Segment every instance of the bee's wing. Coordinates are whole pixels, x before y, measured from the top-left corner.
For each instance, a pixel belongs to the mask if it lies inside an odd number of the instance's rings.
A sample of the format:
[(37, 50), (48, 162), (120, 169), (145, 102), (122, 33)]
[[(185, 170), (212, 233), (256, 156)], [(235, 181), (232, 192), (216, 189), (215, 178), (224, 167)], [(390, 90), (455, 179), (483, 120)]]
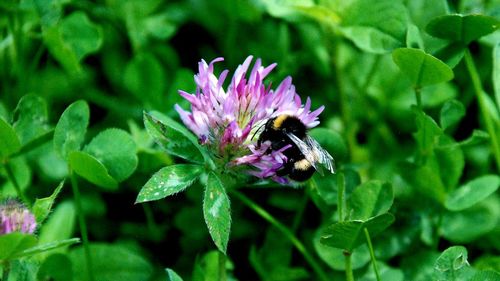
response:
[(310, 162), (313, 167), (317, 170), (318, 170), (316, 164), (319, 160), (314, 156), (314, 152), (308, 143), (305, 142), (293, 134), (289, 133), (285, 133), (290, 139), (298, 148), (304, 156), (308, 162)]
[(305, 139), (305, 142), (310, 149), (313, 153), (312, 154), (316, 157), (317, 157), (316, 161), (325, 166), (331, 173), (335, 173), (335, 163), (333, 157), (324, 149), (321, 146), (316, 140), (308, 135), (307, 135)]
[(266, 121), (261, 121), (263, 120), (259, 121), (255, 124), (253, 125), (258, 129), (255, 129), (251, 138), (252, 141), (256, 135), (259, 135), (259, 139), (262, 132), (264, 128), (265, 130)]

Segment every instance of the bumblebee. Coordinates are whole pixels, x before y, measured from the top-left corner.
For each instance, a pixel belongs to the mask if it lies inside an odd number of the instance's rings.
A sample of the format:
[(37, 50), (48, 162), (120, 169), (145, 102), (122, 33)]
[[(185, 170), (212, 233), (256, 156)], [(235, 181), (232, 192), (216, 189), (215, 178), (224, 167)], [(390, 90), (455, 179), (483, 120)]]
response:
[(334, 159), (326, 150), (321, 147), (319, 143), (307, 134), (307, 126), (297, 117), (285, 114), (282, 114), (268, 120), (265, 125), (263, 131), (260, 135), (257, 143), (259, 147), (264, 141), (270, 141), (271, 145), (270, 149), (274, 150), (278, 150), (288, 145), (292, 146), (282, 152), (287, 157), (287, 161), (280, 170), (276, 171), (278, 176), (287, 176), (291, 179), (297, 181), (304, 181), (308, 179), (313, 175), (315, 171), (320, 171), (317, 163), (321, 164), (334, 174)]

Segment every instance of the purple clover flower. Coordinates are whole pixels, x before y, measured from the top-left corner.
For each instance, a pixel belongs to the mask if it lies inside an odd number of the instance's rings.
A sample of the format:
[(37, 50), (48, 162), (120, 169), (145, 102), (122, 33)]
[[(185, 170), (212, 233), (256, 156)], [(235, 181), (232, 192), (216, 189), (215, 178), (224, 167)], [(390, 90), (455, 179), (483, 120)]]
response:
[(6, 234), (17, 231), (23, 233), (32, 234), (35, 230), (37, 226), (34, 215), (21, 203), (13, 199), (9, 199), (4, 202), (0, 205), (0, 235)]
[(227, 164), (233, 166), (248, 165), (254, 167), (248, 173), (260, 178), (270, 178), (281, 183), (288, 182), (285, 178), (277, 176), (276, 173), (287, 160), (283, 152), (288, 146), (284, 147), (279, 150), (269, 152), (270, 142), (265, 142), (257, 147), (257, 139), (253, 137), (268, 119), (282, 114), (286, 114), (298, 117), (309, 129), (319, 125), (318, 116), (324, 109), (324, 105), (312, 112), (310, 111), (311, 101), (308, 96), (304, 105), (297, 93), (290, 77), (286, 77), (274, 91), (269, 85), (265, 85), (263, 79), (276, 67), (276, 63), (263, 67), (260, 59), (256, 60), (247, 78), (247, 74), (253, 57), (249, 56), (236, 70), (227, 89), (222, 88), (229, 71), (225, 70), (217, 77), (214, 73), (214, 64), (223, 60), (223, 58), (216, 58), (208, 64), (203, 59), (199, 64), (199, 72), (193, 77), (197, 86), (196, 93), (192, 94), (179, 90), (180, 95), (190, 102), (192, 110), (186, 111), (176, 104), (175, 107), (183, 122), (192, 132), (196, 134), (200, 142), (208, 147), (218, 158), (227, 159)]

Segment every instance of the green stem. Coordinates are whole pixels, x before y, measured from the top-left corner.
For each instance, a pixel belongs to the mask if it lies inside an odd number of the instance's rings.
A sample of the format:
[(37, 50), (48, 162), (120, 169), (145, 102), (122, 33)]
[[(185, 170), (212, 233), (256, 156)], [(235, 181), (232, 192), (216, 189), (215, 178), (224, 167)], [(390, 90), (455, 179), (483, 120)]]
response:
[[(345, 208), (346, 208), (344, 204), (345, 200), (345, 177), (344, 175), (341, 171), (338, 175), (337, 179), (338, 193), (338, 204), (339, 222), (343, 222), (344, 220), (344, 212)], [(346, 281), (352, 281), (354, 280), (353, 276), (353, 272), (351, 264), (351, 256), (353, 254), (344, 249)]]
[[(9, 14), (8, 21), (8, 25), (12, 34), (14, 50), (13, 55), (13, 68), (14, 72), (18, 78), (24, 76), (25, 63), (23, 41), (23, 37), (22, 24), (20, 21), (20, 11), (16, 10)], [(26, 86), (26, 84), (18, 80), (17, 87), (18, 93), (24, 94)]]
[(274, 217), (261, 207), (243, 194), (235, 190), (231, 190), (232, 194), (236, 197), (256, 213), (272, 225), (282, 233), (295, 247), (303, 256), (306, 261), (311, 267), (319, 278), (320, 280), (325, 281), (329, 280), (326, 274), (308, 251), (300, 240), (293, 234), (291, 230), (281, 223), (274, 218)]
[(374, 61), (371, 66), (369, 71), (364, 82), (361, 87), (361, 91), (362, 95), (367, 95), (366, 90), (371, 83), (371, 82), (373, 79), (373, 78), (379, 69), (379, 64), (382, 57), (381, 55), (375, 55), (375, 57)]
[(338, 217), (339, 222), (345, 221), (344, 220), (344, 211), (345, 191), (345, 178), (343, 172), (339, 172), (338, 176), (337, 176), (338, 196), (338, 209), (339, 219)]
[(369, 249), (370, 254), (374, 271), (376, 276), (376, 280), (379, 281), (381, 280), (380, 277), (377, 262), (374, 252), (370, 236), (368, 229), (365, 226), (364, 231), (365, 235)]
[(154, 219), (153, 213), (149, 204), (141, 204), (143, 207), (144, 212), (146, 219), (146, 223), (149, 230), (153, 235), (153, 236), (156, 239), (158, 233), (158, 229), (156, 223)]
[(340, 49), (336, 46), (340, 46), (339, 42), (333, 41), (332, 44), (332, 61), (331, 61), (334, 71), (334, 83), (337, 87), (339, 99), (341, 118), (345, 128), (345, 134), (347, 142), (349, 154), (352, 160), (356, 162), (357, 154), (354, 152), (358, 152), (356, 136), (357, 126), (352, 124), (354, 124), (357, 122), (352, 122), (352, 111), (351, 107), (352, 103), (343, 83), (344, 79), (342, 79), (343, 73), (335, 59), (340, 57), (339, 50)]
[(18, 196), (24, 203), (29, 204), (29, 202), (22, 191), (20, 186), (16, 179), (13, 171), (11, 166), (9, 162), (7, 160), (4, 165), (9, 181), (13, 184), (14, 188), (15, 189)]
[(497, 132), (496, 128), (500, 128), (500, 124), (495, 124), (489, 113), (486, 99), (485, 94), (482, 87), (480, 78), (476, 68), (470, 51), (466, 48), (464, 59), (465, 57), (465, 63), (471, 78), (475, 93), (478, 100), (479, 105), (481, 113), (491, 140), (491, 145), (492, 145), (498, 171), (500, 172), (500, 143)]
[(227, 281), (226, 268), (226, 255), (220, 251), (218, 253), (218, 278), (219, 276), (218, 280), (221, 281)]
[(302, 198), (299, 208), (296, 213), (291, 229), (294, 234), (297, 230), (299, 226), (301, 221), (302, 221), (303, 215), (309, 199), (308, 196), (307, 192), (306, 191)]
[(343, 253), (345, 258), (345, 262), (346, 280), (349, 281), (354, 281), (353, 270), (352, 271), (351, 253), (347, 251), (344, 251)]
[(421, 88), (419, 86), (415, 86), (414, 89), (416, 100), (417, 106), (421, 111), (422, 109), (422, 105)]
[(2, 279), (0, 279), (1, 280), (7, 281), (9, 276), (10, 266), (10, 265), (9, 261), (5, 261), (3, 264), (2, 273)]
[(87, 227), (82, 209), (80, 192), (78, 186), (76, 175), (70, 169), (70, 174), (71, 184), (74, 196), (75, 202), (75, 206), (79, 222), (79, 225), (83, 243), (84, 250), (88, 276), (90, 281), (95, 281), (95, 278), (93, 274), (92, 267), (93, 269), (88, 236)]

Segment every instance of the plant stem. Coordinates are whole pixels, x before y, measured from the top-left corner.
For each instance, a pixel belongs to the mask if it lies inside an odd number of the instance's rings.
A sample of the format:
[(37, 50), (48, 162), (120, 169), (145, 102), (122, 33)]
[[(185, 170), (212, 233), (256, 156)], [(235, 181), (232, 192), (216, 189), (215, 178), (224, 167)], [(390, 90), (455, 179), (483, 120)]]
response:
[(291, 229), (293, 233), (295, 233), (299, 226), (301, 221), (302, 221), (303, 215), (309, 199), (308, 194), (306, 191), (305, 194), (303, 196), (302, 200), (294, 218), (293, 224)]
[(9, 162), (7, 160), (4, 165), (9, 181), (13, 184), (14, 188), (15, 189), (18, 196), (24, 203), (28, 204), (29, 202), (28, 200), (23, 193), (19, 184), (18, 183), (11, 166)]
[(9, 261), (5, 261), (3, 264), (2, 273), (2, 279), (0, 279), (1, 280), (7, 281), (9, 276), (10, 266), (10, 265)]
[(500, 124), (495, 124), (488, 111), (488, 107), (484, 91), (483, 90), (480, 79), (471, 54), (469, 50), (466, 48), (464, 57), (465, 59), (465, 63), (471, 78), (475, 93), (479, 104), (480, 110), (486, 126), (486, 128), (490, 136), (497, 167), (497, 168), (500, 173), (500, 144), (498, 132), (496, 129), (500, 128)]
[(365, 235), (369, 249), (370, 254), (374, 271), (376, 276), (376, 280), (379, 281), (381, 280), (380, 277), (377, 263), (372, 244), (368, 229), (365, 226), (364, 231)]
[(226, 269), (226, 256), (223, 252), (219, 251), (218, 252), (218, 280), (221, 281), (225, 281), (227, 280)]
[(344, 211), (345, 191), (345, 178), (343, 172), (339, 172), (338, 177), (337, 175), (338, 199), (338, 203), (337, 201), (338, 206), (338, 210), (339, 218), (338, 217), (339, 222), (345, 221), (344, 220)]
[(346, 280), (349, 281), (354, 281), (353, 272), (352, 270), (351, 253), (347, 251), (344, 251), (343, 253), (345, 258), (345, 262)]
[[(344, 220), (344, 214), (345, 204), (344, 206), (345, 198), (345, 177), (344, 175), (341, 171), (338, 175), (337, 179), (338, 193), (338, 204), (339, 222), (343, 222)], [(346, 251), (348, 250), (344, 250), (346, 280), (349, 281), (354, 281), (353, 274), (351, 263), (351, 254), (353, 253)]]
[[(331, 62), (334, 72), (334, 83), (337, 87), (339, 100), (341, 118), (343, 124), (345, 128), (345, 134), (347, 142), (348, 150), (351, 160), (356, 161), (358, 148), (357, 144), (356, 135), (357, 129), (356, 122), (352, 122), (352, 100), (347, 92), (343, 81), (346, 79), (341, 79), (343, 73), (335, 59), (340, 57), (339, 50), (338, 46), (340, 46), (336, 39), (333, 39), (331, 49), (332, 47), (332, 58)], [(331, 37), (334, 38), (338, 38), (335, 36)]]
[(371, 80), (372, 82), (374, 76), (379, 68), (379, 64), (382, 57), (381, 55), (375, 55), (375, 58), (365, 79), (361, 87), (361, 92), (363, 96), (366, 96), (367, 94), (366, 90), (371, 83)]
[(415, 86), (414, 89), (416, 99), (417, 107), (418, 107), (421, 112), (422, 110), (422, 103), (421, 90), (420, 86)]
[(92, 269), (93, 268), (92, 263), (89, 244), (87, 228), (84, 216), (82, 209), (80, 192), (79, 191), (77, 179), (75, 174), (70, 169), (70, 174), (71, 184), (74, 196), (75, 202), (75, 206), (79, 222), (79, 225), (83, 243), (84, 250), (88, 276), (90, 281), (95, 281)]
[(295, 247), (303, 256), (306, 261), (311, 267), (319, 278), (319, 280), (325, 281), (329, 280), (326, 274), (308, 251), (300, 240), (284, 225), (275, 219), (274, 217), (261, 207), (243, 194), (235, 190), (231, 190), (232, 194), (236, 197), (256, 213), (268, 222), (279, 230)]
[(150, 232), (153, 233), (153, 237), (155, 237), (156, 238), (158, 234), (158, 230), (154, 217), (153, 213), (149, 204), (141, 204), (143, 207), (144, 212), (146, 219), (146, 224)]

